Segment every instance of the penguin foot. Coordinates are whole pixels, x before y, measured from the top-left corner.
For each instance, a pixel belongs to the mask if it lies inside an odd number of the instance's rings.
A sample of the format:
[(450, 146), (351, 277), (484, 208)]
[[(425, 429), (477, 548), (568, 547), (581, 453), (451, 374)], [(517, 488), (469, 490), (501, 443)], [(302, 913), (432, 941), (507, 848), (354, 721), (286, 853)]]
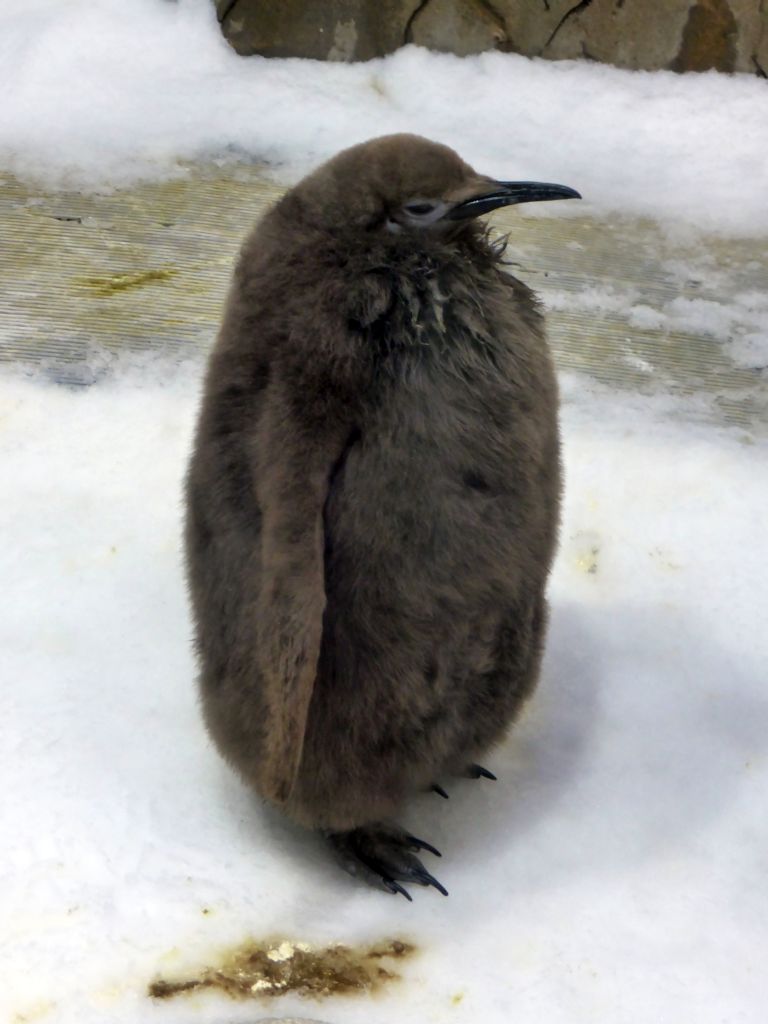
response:
[(496, 775), (480, 765), (473, 763), (467, 767), (467, 777), (474, 779), (484, 778), (489, 780), (496, 781), (497, 779)]
[(326, 834), (341, 865), (348, 873), (393, 894), (399, 893), (411, 902), (412, 898), (401, 882), (406, 882), (433, 887), (447, 897), (448, 892), (426, 869), (412, 851), (426, 850), (437, 856), (441, 856), (438, 850), (428, 843), (409, 834), (398, 827), (377, 823), (345, 832), (327, 832)]

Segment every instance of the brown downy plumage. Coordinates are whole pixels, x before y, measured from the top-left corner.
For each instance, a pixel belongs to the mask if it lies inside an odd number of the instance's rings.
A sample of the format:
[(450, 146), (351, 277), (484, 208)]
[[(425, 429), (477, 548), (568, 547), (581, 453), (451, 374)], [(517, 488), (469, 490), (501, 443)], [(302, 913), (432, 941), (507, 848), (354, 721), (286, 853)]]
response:
[(439, 886), (411, 851), (430, 846), (383, 823), (410, 794), (468, 766), (502, 736), (536, 683), (546, 622), (545, 585), (554, 551), (560, 488), (556, 387), (539, 309), (531, 290), (502, 270), (501, 249), (472, 218), (502, 204), (578, 196), (562, 186), (494, 181), (475, 172), (449, 149), (415, 136), (387, 136), (342, 152), (286, 194), (260, 221), (242, 249), (218, 341), (211, 357), (187, 488), (186, 542), (205, 720), (222, 753), (250, 785), (297, 822), (327, 831), (349, 870), (405, 894), (397, 879)]

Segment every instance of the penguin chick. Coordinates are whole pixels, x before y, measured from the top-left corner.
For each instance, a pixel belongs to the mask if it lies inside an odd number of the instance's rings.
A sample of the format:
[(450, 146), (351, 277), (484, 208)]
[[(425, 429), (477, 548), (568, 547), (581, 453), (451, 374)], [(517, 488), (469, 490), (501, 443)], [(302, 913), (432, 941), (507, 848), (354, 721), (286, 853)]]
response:
[(500, 739), (536, 683), (547, 617), (544, 593), (556, 539), (560, 485), (556, 386), (539, 308), (532, 292), (502, 269), (502, 250), (474, 220), (500, 205), (579, 196), (563, 186), (529, 182), (499, 182), (477, 173), (448, 148), (413, 135), (392, 135), (341, 152), (291, 190), (263, 217), (243, 246), (209, 367), (187, 483), (186, 550), (205, 722), (223, 756), (257, 792), (298, 823), (324, 831), (347, 869), (389, 890), (408, 895), (401, 881), (440, 886), (414, 853), (434, 848), (386, 822), (409, 796), (448, 772), (475, 774), (474, 759)]

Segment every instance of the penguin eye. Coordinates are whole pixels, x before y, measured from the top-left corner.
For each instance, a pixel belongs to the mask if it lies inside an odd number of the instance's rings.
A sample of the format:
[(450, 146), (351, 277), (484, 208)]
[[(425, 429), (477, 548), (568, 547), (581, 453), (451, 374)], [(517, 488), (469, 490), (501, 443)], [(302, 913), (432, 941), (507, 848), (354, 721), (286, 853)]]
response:
[(435, 208), (435, 204), (431, 202), (420, 200), (405, 204), (404, 208), (407, 213), (416, 216), (425, 216), (432, 212)]
[(438, 199), (432, 200), (421, 198), (414, 198), (406, 203), (390, 215), (386, 222), (386, 229), (393, 233), (398, 233), (405, 227), (420, 230), (432, 227), (437, 224), (441, 223), (448, 208), (445, 202)]

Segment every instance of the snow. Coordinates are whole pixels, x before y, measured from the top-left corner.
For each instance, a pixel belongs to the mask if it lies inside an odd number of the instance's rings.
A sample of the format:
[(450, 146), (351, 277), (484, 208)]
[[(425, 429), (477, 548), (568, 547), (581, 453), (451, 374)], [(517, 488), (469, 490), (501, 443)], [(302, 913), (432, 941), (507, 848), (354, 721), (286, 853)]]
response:
[(639, 301), (640, 291), (631, 287), (621, 289), (608, 285), (594, 285), (576, 292), (550, 288), (543, 293), (544, 305), (550, 310), (616, 315), (625, 318), (629, 326), (641, 330), (668, 332), (676, 331), (714, 338), (727, 343), (724, 349), (735, 366), (768, 367), (768, 291), (747, 291), (734, 294), (728, 301), (678, 296), (656, 308)]
[[(268, 162), (284, 180), (293, 179), (339, 149), (374, 135), (411, 130), (453, 145), (480, 170), (500, 177), (558, 181), (579, 188), (586, 202), (558, 215), (622, 213), (655, 218), (690, 229), (756, 236), (768, 230), (768, 89), (756, 75), (633, 73), (586, 62), (553, 63), (494, 52), (464, 59), (408, 47), (385, 59), (355, 65), (238, 57), (220, 36), (211, 0), (131, 0), (31, 0), (23, 5), (5, 4), (0, 13), (0, 164), (16, 174), (55, 183), (102, 189), (184, 172), (185, 161), (240, 158)], [(542, 207), (525, 215), (552, 215)]]
[(735, 340), (731, 350), (734, 361), (743, 365), (755, 365), (755, 360), (760, 360), (764, 366), (768, 364), (768, 292), (745, 292), (734, 295), (730, 305), (703, 299), (691, 299), (680, 296), (671, 301), (661, 310), (662, 326), (669, 325), (691, 333), (704, 334), (724, 341)]
[[(612, 316), (624, 319), (630, 328), (667, 334), (675, 332), (712, 338), (724, 343), (723, 350), (735, 367), (768, 368), (768, 289), (761, 291), (753, 289), (735, 292), (728, 288), (727, 282), (718, 281), (718, 297), (677, 295), (656, 305), (647, 305), (639, 288), (625, 283), (589, 285), (577, 291), (545, 287), (542, 291), (542, 299), (547, 310), (577, 313), (593, 313), (603, 317)], [(717, 280), (713, 275), (709, 283)]]
[[(508, 743), (487, 758), (499, 782), (444, 781), (452, 799), (418, 796), (400, 820), (444, 851), (434, 870), (452, 895), (416, 890), (413, 904), (357, 885), (338, 870), (323, 844), (258, 805), (211, 748), (198, 714), (180, 550), (181, 486), (196, 408), (201, 365), (176, 368), (159, 360), (121, 365), (89, 389), (69, 390), (6, 369), (0, 381), (0, 675), (3, 724), (0, 887), (0, 1018), (15, 1023), (120, 1024), (242, 1021), (293, 1013), (334, 1023), (643, 1024), (652, 1021), (761, 1024), (768, 1001), (765, 877), (768, 704), (765, 698), (768, 441), (698, 422), (697, 405), (669, 395), (616, 395), (581, 376), (562, 377), (566, 497), (560, 550), (550, 589), (552, 621), (541, 686)], [(447, 142), (489, 174), (564, 181), (585, 192), (578, 214), (648, 216), (692, 239), (700, 229), (737, 237), (768, 233), (766, 88), (758, 78), (629, 73), (589, 64), (550, 64), (497, 53), (461, 60), (408, 48), (385, 60), (352, 66), (236, 58), (222, 41), (207, 1), (30, 0), (0, 9), (0, 168), (56, 187), (111, 188), (181, 173), (192, 160), (264, 159), (287, 181), (342, 146), (385, 131), (415, 130)], [(318, 944), (404, 938), (419, 948), (398, 982), (373, 999), (277, 1000), (239, 1006), (206, 993), (152, 1004), (146, 986), (157, 977), (184, 977), (214, 963), (220, 952), (251, 937)], [(684, 292), (652, 305), (642, 288), (599, 282), (577, 294), (547, 289), (548, 306), (622, 317), (639, 329), (692, 331), (716, 338), (734, 361), (753, 366), (768, 354), (766, 292), (734, 285), (739, 268), (723, 269), (702, 244), (700, 257), (669, 260), (665, 268)]]
[(5, 733), (3, 822), (4, 982), (0, 1005), (17, 1022), (48, 1005), (43, 1021), (109, 1022), (221, 1020), (229, 1005), (202, 995), (152, 1008), (145, 994), (149, 981), (206, 967), (221, 949), (255, 935), (316, 943), (405, 937), (421, 950), (398, 987), (371, 1004), (340, 1000), (318, 1005), (289, 997), (251, 1009), (332, 1020), (473, 1021), (567, 1022), (663, 1020), (667, 1010), (700, 1023), (761, 1021), (768, 994), (762, 954), (768, 939), (768, 909), (763, 898), (768, 717), (765, 699), (766, 507), (765, 444), (670, 419), (648, 400), (622, 404), (579, 378), (564, 379), (567, 486), (561, 549), (551, 588), (552, 627), (541, 687), (510, 742), (488, 758), (499, 782), (446, 782), (452, 800), (418, 797), (402, 819), (444, 851), (438, 874), (452, 895), (416, 891), (413, 904), (359, 886), (339, 872), (321, 843), (259, 808), (210, 747), (197, 713), (179, 546), (180, 489), (197, 397), (198, 366), (164, 379), (134, 370), (81, 392), (7, 376), (0, 385), (0, 493), (0, 533), (5, 539), (0, 627)]

